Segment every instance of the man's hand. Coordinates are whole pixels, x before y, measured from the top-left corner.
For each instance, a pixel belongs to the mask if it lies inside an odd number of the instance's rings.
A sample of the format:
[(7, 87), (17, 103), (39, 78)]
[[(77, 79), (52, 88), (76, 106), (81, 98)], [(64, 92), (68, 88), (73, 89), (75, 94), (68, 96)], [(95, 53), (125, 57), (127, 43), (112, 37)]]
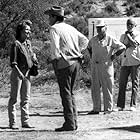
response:
[(84, 63), (84, 56), (82, 54), (82, 56), (78, 58), (78, 62), (81, 64)]
[(50, 64), (51, 62), (55, 70), (57, 69), (58, 59), (54, 59), (52, 60), (51, 60)]

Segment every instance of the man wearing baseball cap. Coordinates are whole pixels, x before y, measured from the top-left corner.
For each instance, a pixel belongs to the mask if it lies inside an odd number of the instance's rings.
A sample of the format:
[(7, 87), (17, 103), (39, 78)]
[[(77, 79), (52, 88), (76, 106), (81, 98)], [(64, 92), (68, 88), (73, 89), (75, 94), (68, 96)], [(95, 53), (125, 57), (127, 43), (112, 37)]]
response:
[(87, 49), (86, 48), (88, 44), (88, 40), (87, 37), (86, 37), (76, 29), (73, 27), (69, 25), (64, 22), (64, 8), (59, 6), (53, 6), (43, 13), (49, 15), (49, 24), (51, 25), (50, 29), (51, 47), (51, 58), (53, 66), (57, 79), (60, 90), (60, 94), (62, 101), (64, 115), (64, 119), (65, 121), (62, 127), (55, 129), (55, 131), (72, 131), (77, 129), (78, 128), (77, 121), (77, 112), (76, 108), (75, 97), (73, 92), (73, 88), (80, 65), (79, 63), (80, 63), (82, 57), (81, 50)]
[(97, 35), (92, 37), (89, 42), (88, 45), (88, 50), (90, 54), (91, 58), (91, 77), (92, 75), (91, 82), (91, 91), (93, 103), (93, 110), (88, 113), (89, 114), (99, 114), (101, 111), (101, 87), (103, 92), (104, 114), (106, 114), (111, 113), (113, 108), (113, 91), (114, 77), (114, 73), (113, 60), (114, 60), (116, 56), (118, 56), (125, 50), (125, 46), (122, 43), (111, 36), (107, 34), (107, 26), (104, 20), (103, 19), (99, 19), (96, 23)]

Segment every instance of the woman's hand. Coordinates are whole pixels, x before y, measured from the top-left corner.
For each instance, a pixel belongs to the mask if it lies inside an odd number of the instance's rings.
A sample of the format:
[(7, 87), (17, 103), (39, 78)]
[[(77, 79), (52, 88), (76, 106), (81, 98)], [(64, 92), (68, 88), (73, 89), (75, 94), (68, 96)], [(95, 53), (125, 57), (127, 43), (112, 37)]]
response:
[(37, 65), (38, 64), (38, 60), (35, 53), (34, 53), (32, 58), (33, 62)]
[(26, 78), (20, 71), (19, 76), (19, 77), (22, 81), (23, 80)]
[(24, 75), (20, 70), (16, 64), (14, 67), (17, 71), (19, 75), (19, 78), (23, 80), (25, 79), (25, 76)]

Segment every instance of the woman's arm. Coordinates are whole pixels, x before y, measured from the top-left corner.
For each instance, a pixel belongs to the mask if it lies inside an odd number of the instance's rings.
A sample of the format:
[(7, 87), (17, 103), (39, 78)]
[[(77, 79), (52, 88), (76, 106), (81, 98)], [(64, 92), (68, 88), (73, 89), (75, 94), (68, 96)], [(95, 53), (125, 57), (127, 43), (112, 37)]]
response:
[(24, 79), (25, 76), (23, 74), (18, 67), (17, 59), (17, 55), (18, 51), (16, 44), (13, 44), (11, 47), (10, 57), (10, 61), (12, 69), (16, 69), (16, 71), (17, 71), (20, 78), (23, 79)]

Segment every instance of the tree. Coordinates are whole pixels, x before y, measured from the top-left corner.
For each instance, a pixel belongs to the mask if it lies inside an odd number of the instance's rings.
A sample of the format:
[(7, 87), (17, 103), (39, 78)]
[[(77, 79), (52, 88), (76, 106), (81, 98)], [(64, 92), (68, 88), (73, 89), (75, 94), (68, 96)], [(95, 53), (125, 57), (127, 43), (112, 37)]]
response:
[(125, 1), (124, 6), (126, 6), (125, 14), (128, 16), (130, 16), (139, 17), (140, 15), (140, 4), (139, 0), (126, 0), (126, 3)]

